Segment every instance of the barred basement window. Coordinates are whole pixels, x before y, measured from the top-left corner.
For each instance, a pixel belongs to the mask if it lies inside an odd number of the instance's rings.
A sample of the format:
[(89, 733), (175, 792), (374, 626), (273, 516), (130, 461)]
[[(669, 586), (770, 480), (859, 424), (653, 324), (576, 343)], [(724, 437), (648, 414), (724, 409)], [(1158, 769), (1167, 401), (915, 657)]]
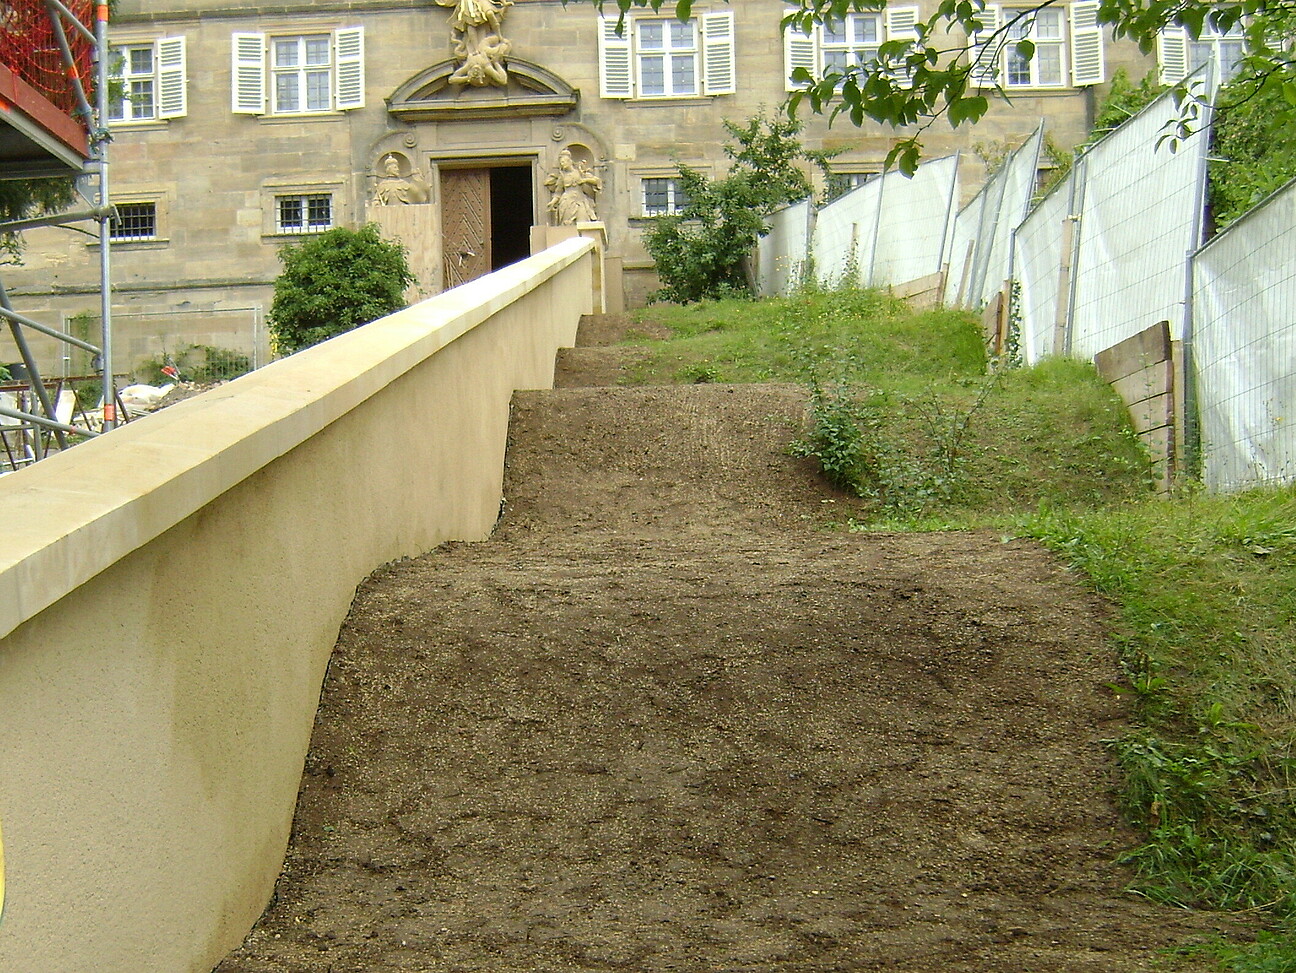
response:
[(655, 216), (678, 213), (688, 204), (688, 198), (682, 186), (681, 180), (674, 178), (646, 178), (642, 180), (643, 200), (643, 216)]
[(157, 237), (157, 217), (156, 204), (151, 201), (141, 203), (120, 203), (115, 206), (116, 214), (112, 219), (110, 225), (110, 239), (117, 241), (152, 240)]
[(333, 226), (332, 215), (331, 194), (304, 194), (306, 195), (276, 196), (277, 232), (288, 234), (318, 233), (329, 229)]

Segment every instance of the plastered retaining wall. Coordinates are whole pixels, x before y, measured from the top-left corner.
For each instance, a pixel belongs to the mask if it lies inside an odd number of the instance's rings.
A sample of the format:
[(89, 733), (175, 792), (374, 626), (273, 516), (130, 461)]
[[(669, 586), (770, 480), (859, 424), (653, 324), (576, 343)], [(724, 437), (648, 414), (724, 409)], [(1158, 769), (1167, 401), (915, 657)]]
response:
[(515, 389), (551, 387), (556, 349), (573, 343), (580, 314), (591, 310), (592, 244), (578, 239), (318, 346), (0, 480), (0, 819), (3, 823), (7, 904), (0, 928), (0, 972), (13, 973), (184, 973), (208, 970), (241, 939), (266, 905), (282, 861), (325, 667), (357, 584), (377, 566), (452, 539), (482, 539), (498, 515), (510, 398)]

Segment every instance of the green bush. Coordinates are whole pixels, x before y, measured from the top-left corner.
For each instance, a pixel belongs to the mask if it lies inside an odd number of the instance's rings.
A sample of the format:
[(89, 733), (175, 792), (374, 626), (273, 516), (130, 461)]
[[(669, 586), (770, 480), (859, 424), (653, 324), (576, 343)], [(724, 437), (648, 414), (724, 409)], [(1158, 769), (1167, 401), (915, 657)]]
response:
[(662, 286), (654, 298), (679, 303), (750, 295), (754, 286), (748, 260), (759, 236), (768, 230), (766, 218), (782, 206), (809, 197), (812, 185), (801, 164), (809, 161), (825, 169), (829, 154), (805, 151), (798, 139), (802, 124), (792, 119), (760, 113), (741, 126), (725, 120), (724, 127), (734, 141), (723, 148), (733, 164), (725, 177), (713, 180), (681, 164), (676, 167), (687, 202), (679, 213), (655, 217), (643, 240), (653, 260)]
[(1227, 226), (1296, 175), (1296, 134), (1283, 119), (1282, 111), (1288, 107), (1282, 87), (1276, 84), (1257, 87), (1253, 84), (1225, 86), (1219, 98), (1221, 105), (1214, 127), (1212, 159), (1209, 165), (1209, 196), (1213, 215), (1219, 228)]
[(291, 353), (323, 341), (405, 307), (403, 290), (416, 279), (409, 270), (403, 246), (380, 238), (377, 226), (369, 223), (358, 230), (337, 227), (298, 245), (284, 247), (279, 255), (285, 269), (277, 279), (268, 321), (275, 348), (282, 353)]

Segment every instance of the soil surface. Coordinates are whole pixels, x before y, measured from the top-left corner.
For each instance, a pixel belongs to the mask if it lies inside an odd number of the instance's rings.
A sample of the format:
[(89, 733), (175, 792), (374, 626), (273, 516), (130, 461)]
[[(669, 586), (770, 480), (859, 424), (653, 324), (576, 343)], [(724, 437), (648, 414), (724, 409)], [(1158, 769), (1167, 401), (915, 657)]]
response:
[(1202, 930), (1202, 919), (1122, 894), (1129, 876), (1111, 861), (1131, 840), (1113, 804), (1114, 767), (1102, 741), (1119, 733), (1124, 715), (1100, 606), (1038, 545), (989, 533), (861, 534), (823, 529), (849, 512), (849, 501), (826, 488), (810, 462), (785, 453), (805, 404), (802, 390), (784, 386), (578, 387), (583, 376), (609, 382), (636, 353), (610, 349), (603, 355), (565, 355), (559, 391), (518, 394), (511, 431), (504, 518), (489, 542), (451, 544), (380, 570), (362, 586), (342, 631), (325, 684), (284, 873), (267, 914), (219, 973), (486, 971), (970, 971), (1030, 973), (1161, 969), (1158, 950)]

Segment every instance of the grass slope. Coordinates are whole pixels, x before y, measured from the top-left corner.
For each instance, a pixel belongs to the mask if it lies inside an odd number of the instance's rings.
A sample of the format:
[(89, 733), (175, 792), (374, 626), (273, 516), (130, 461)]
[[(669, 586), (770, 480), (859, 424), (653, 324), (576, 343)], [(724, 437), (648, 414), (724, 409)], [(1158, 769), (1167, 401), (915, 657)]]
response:
[(627, 379), (641, 384), (677, 381), (800, 381), (814, 389), (812, 415), (796, 449), (819, 458), (829, 476), (862, 498), (861, 514), (844, 525), (854, 530), (992, 526), (1037, 538), (1065, 557), (1117, 606), (1116, 645), (1128, 679), (1112, 691), (1133, 696), (1138, 724), (1111, 747), (1125, 777), (1124, 810), (1145, 841), (1125, 853), (1138, 893), (1187, 907), (1233, 911), (1255, 920), (1256, 941), (1193, 944), (1184, 950), (1211, 955), (1235, 973), (1296, 973), (1296, 562), (1296, 489), (1287, 488), (1219, 498), (1193, 493), (1162, 501), (1150, 493), (1147, 458), (1129, 429), (1122, 405), (1087, 363), (1061, 360), (988, 374), (975, 320), (956, 311), (911, 312), (904, 303), (875, 292), (845, 290), (751, 303), (736, 301), (650, 309), (642, 314), (674, 332), (669, 340), (638, 340), (651, 355)]

